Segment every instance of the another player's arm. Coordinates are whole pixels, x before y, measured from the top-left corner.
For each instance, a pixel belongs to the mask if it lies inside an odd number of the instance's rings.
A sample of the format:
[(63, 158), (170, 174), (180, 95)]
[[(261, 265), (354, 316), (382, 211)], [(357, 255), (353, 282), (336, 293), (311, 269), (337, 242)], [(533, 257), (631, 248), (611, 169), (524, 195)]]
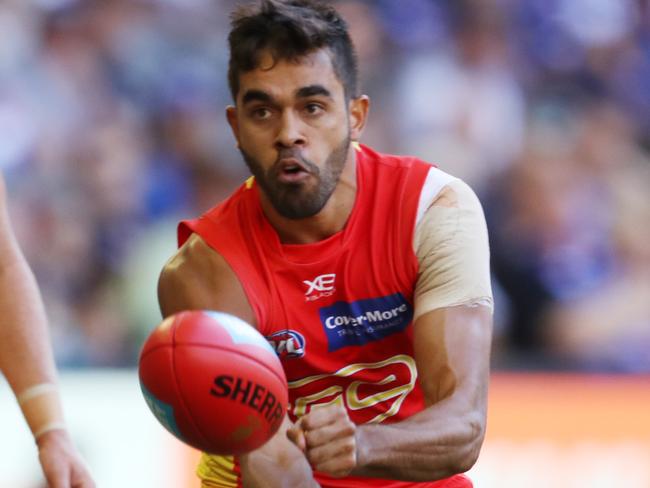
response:
[(38, 445), (41, 464), (50, 486), (67, 488), (71, 485), (89, 487), (93, 484), (82, 461), (78, 456), (66, 429), (58, 390), (56, 370), (52, 352), (46, 315), (36, 281), (17, 243), (8, 214), (4, 180), (0, 174), (0, 308), (2, 315), (0, 326), (0, 370), (6, 377), (20, 404), (21, 409)]
[(489, 253), (484, 219), (478, 200), (463, 182), (455, 182), (443, 192), (428, 211), (419, 229), (421, 244), (418, 249), (421, 271), (416, 288), (414, 344), (419, 380), (424, 392), (427, 408), (406, 420), (392, 424), (353, 426), (344, 411), (328, 408), (317, 409), (301, 419), (298, 426), (290, 431), (291, 436), (301, 428), (307, 440), (307, 455), (315, 468), (335, 476), (353, 474), (371, 477), (417, 481), (441, 479), (467, 470), (476, 462), (485, 432), (489, 361), (492, 326), (489, 275)]
[[(159, 279), (158, 290), (159, 303), (162, 313), (165, 317), (183, 310), (195, 309), (219, 310), (236, 316), (255, 326), (255, 316), (238, 279), (223, 257), (211, 248), (198, 235), (193, 234), (165, 266)], [(243, 483), (246, 488), (276, 488), (313, 487), (318, 486), (313, 480), (312, 471), (304, 455), (286, 437), (286, 431), (292, 424), (286, 415), (283, 423), (277, 433), (262, 447), (250, 453), (239, 457)]]

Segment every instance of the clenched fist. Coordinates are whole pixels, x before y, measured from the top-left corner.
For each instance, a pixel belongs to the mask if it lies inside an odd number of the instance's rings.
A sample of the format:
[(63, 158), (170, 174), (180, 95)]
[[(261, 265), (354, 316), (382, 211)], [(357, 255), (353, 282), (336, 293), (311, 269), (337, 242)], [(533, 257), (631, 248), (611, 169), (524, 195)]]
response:
[(345, 408), (339, 405), (328, 405), (314, 409), (299, 419), (287, 432), (287, 436), (296, 446), (302, 450), (314, 469), (334, 477), (346, 477), (357, 465), (357, 427), (350, 419)]

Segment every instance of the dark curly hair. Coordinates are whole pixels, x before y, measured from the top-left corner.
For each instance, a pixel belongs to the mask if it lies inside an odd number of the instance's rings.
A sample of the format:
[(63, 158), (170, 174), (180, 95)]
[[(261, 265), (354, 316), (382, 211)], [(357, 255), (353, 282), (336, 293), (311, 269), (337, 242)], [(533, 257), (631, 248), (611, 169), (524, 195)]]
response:
[(326, 49), (330, 52), (334, 71), (344, 88), (346, 99), (358, 97), (358, 74), (357, 57), (348, 32), (347, 24), (333, 7), (317, 0), (261, 0), (258, 4), (239, 7), (231, 15), (231, 30), (229, 37), (230, 56), (228, 78), (232, 96), (235, 101), (239, 90), (239, 77), (241, 73), (253, 70), (258, 66), (261, 52), (268, 50), (276, 63), (281, 60), (294, 61), (319, 49)]

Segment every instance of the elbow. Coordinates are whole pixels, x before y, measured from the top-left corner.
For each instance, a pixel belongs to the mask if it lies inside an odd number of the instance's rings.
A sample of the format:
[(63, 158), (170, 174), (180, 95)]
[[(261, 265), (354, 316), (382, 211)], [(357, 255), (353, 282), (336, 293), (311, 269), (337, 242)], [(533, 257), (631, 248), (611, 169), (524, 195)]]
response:
[(482, 439), (473, 442), (464, 447), (456, 456), (450, 470), (454, 474), (458, 474), (467, 472), (474, 466), (478, 459), (482, 443)]
[(463, 422), (463, 432), (459, 437), (459, 441), (454, 452), (450, 458), (450, 471), (454, 474), (463, 473), (470, 470), (474, 466), (478, 459), (485, 435), (485, 418), (477, 415), (473, 415)]

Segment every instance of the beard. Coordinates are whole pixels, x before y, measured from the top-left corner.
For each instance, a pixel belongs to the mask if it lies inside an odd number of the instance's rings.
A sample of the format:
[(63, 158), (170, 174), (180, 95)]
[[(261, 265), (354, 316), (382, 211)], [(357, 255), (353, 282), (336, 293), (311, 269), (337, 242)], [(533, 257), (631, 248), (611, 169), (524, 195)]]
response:
[[(259, 161), (240, 148), (241, 153), (249, 169), (275, 209), (280, 215), (288, 219), (297, 220), (314, 216), (321, 211), (335, 190), (346, 161), (351, 140), (349, 133), (344, 140), (330, 153), (326, 160), (322, 170), (313, 162), (303, 157), (296, 151), (287, 150), (281, 151), (275, 163), (269, 169), (265, 171)], [(312, 177), (303, 182), (295, 183), (285, 183), (278, 181), (281, 170), (280, 159), (290, 157), (297, 159), (303, 167)]]

